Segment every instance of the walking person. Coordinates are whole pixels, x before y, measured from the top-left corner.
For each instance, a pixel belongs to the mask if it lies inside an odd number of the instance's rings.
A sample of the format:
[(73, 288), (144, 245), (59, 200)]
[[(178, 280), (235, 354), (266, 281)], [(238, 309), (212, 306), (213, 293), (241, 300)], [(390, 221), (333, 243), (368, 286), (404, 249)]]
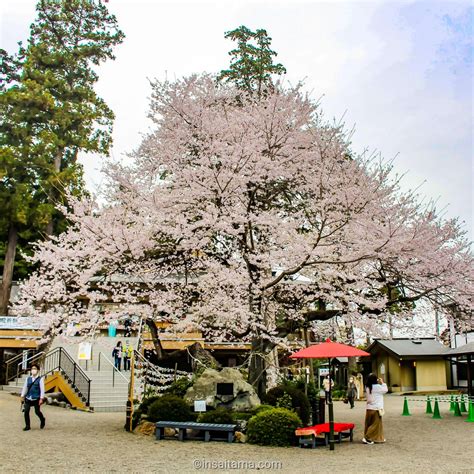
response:
[(123, 354), (122, 347), (122, 342), (118, 341), (112, 352), (112, 357), (114, 358), (114, 362), (115, 368), (121, 371), (121, 363)]
[(349, 379), (346, 395), (346, 397), (348, 400), (350, 404), (351, 409), (354, 408), (354, 402), (358, 395), (358, 392), (354, 377), (352, 375)]
[(25, 381), (21, 394), (21, 399), (23, 406), (25, 425), (22, 431), (27, 431), (31, 429), (30, 420), (30, 408), (34, 406), (35, 413), (40, 420), (40, 427), (42, 430), (45, 426), (45, 418), (40, 409), (40, 406), (44, 403), (45, 395), (44, 380), (39, 374), (39, 367), (36, 363), (31, 366), (31, 375)]
[(326, 404), (328, 404), (330, 400), (329, 401), (330, 388), (332, 388), (334, 387), (334, 383), (331, 377), (329, 375), (325, 377), (323, 381), (323, 386), (325, 393), (325, 400)]
[(382, 378), (377, 378), (377, 376), (373, 373), (368, 376), (366, 384), (366, 396), (367, 400), (365, 424), (364, 437), (362, 440), (364, 444), (384, 443), (385, 442), (382, 419), (384, 414), (384, 404), (383, 395), (388, 392), (388, 389)]
[(130, 344), (127, 340), (123, 349), (124, 370), (125, 371), (129, 371), (130, 369), (130, 362), (132, 355), (133, 351), (133, 347)]

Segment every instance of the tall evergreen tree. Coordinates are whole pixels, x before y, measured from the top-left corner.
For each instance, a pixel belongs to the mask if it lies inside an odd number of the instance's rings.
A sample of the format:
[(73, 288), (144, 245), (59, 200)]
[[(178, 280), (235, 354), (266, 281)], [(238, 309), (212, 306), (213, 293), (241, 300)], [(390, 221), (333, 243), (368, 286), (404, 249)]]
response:
[(79, 194), (84, 192), (82, 167), (77, 161), (79, 152), (107, 153), (110, 147), (114, 114), (94, 90), (98, 75), (93, 68), (108, 59), (114, 59), (113, 48), (122, 42), (124, 35), (118, 27), (117, 20), (100, 0), (40, 0), (37, 6), (37, 17), (31, 28), (27, 46), (20, 45), (18, 53), (12, 57), (5, 51), (0, 51), (0, 209), (0, 234), (4, 242), (3, 275), (0, 293), (0, 314), (7, 314), (18, 242), (60, 232), (67, 224), (56, 206), (65, 202), (66, 193)]
[(274, 64), (273, 59), (278, 54), (270, 48), (271, 40), (266, 30), (262, 29), (258, 29), (254, 32), (243, 25), (233, 30), (225, 33), (225, 38), (237, 42), (237, 47), (228, 53), (232, 58), (230, 66), (228, 70), (222, 70), (219, 76), (219, 80), (233, 83), (239, 88), (248, 92), (256, 93), (259, 95), (272, 85), (272, 75), (281, 75), (287, 72), (285, 68), (281, 63)]

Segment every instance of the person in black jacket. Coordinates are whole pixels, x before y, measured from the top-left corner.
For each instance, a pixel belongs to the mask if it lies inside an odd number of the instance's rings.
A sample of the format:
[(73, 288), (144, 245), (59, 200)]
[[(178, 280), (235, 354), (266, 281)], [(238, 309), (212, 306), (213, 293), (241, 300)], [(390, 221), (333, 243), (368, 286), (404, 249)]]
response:
[(352, 375), (349, 379), (346, 395), (346, 397), (350, 403), (351, 409), (354, 408), (354, 401), (357, 397), (358, 393), (356, 383), (355, 385), (355, 380), (353, 376)]
[(41, 412), (40, 407), (43, 403), (45, 399), (44, 379), (39, 374), (39, 366), (34, 363), (31, 367), (31, 375), (25, 381), (21, 394), (21, 402), (25, 405), (23, 405), (25, 424), (24, 431), (30, 430), (30, 408), (34, 406), (35, 413), (40, 420), (40, 427), (42, 430), (45, 426), (45, 417)]

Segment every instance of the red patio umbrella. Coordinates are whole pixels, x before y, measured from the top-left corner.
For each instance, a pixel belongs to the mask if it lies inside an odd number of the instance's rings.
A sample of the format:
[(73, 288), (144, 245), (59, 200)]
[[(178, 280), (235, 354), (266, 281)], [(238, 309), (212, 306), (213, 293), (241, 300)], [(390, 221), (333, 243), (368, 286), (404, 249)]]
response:
[[(329, 364), (329, 374), (331, 378), (331, 358), (338, 357), (370, 356), (370, 354), (354, 347), (343, 344), (330, 341), (330, 339), (326, 339), (325, 343), (316, 344), (305, 348), (297, 352), (290, 356), (292, 358), (328, 358)], [(334, 450), (334, 418), (332, 398), (332, 391), (331, 384), (329, 384), (329, 395), (328, 400), (329, 416), (330, 434), (329, 438), (330, 444), (330, 450)]]

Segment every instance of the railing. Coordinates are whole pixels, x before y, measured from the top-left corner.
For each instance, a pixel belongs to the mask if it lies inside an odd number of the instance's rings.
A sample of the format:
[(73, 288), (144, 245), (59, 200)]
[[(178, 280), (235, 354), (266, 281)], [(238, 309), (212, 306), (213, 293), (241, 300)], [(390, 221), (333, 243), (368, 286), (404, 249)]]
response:
[[(29, 366), (33, 362), (41, 363), (41, 360), (44, 356), (44, 352), (38, 352), (40, 353), (33, 354), (24, 358), (24, 354), (22, 353), (10, 359), (6, 363), (6, 379), (5, 381), (7, 385), (11, 380), (18, 379), (22, 375), (29, 372)], [(30, 351), (34, 350), (28, 350), (27, 355)]]
[(144, 394), (148, 385), (152, 386), (154, 391), (165, 391), (177, 378), (185, 377), (189, 377), (193, 374), (180, 370), (161, 367), (152, 363), (136, 350), (134, 352), (134, 370), (137, 372), (136, 377), (137, 382), (135, 388), (137, 398)]
[(122, 372), (118, 370), (110, 359), (101, 352), (99, 352), (98, 363), (98, 371), (101, 371), (101, 359), (105, 359), (106, 363), (110, 366), (112, 367), (112, 386), (115, 386), (115, 373), (119, 374), (128, 384), (129, 380), (122, 374)]
[(89, 406), (90, 400), (90, 394), (91, 380), (77, 363), (73, 359), (66, 350), (61, 347), (58, 347), (45, 355), (42, 365), (41, 372), (42, 375), (47, 375), (59, 370), (75, 390), (79, 396), (85, 402), (86, 406)]

